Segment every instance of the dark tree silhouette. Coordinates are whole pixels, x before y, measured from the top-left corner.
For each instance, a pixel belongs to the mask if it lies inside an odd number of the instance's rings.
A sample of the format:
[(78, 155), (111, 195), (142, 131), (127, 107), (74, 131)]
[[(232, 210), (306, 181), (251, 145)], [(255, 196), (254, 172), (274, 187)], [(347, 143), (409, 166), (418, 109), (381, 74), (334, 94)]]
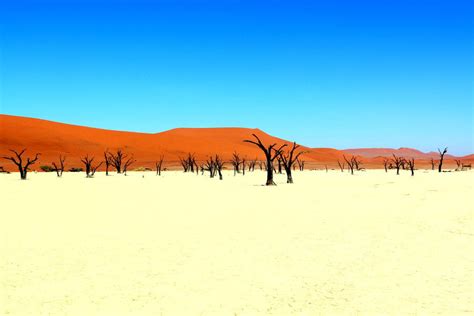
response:
[(298, 159), (304, 152), (302, 151), (295, 153), (295, 150), (299, 148), (300, 146), (295, 143), (297, 142), (294, 142), (292, 148), (286, 153), (282, 150), (280, 150), (280, 156), (281, 160), (280, 164), (282, 164), (285, 170), (287, 177), (287, 183), (293, 183), (292, 172), (292, 168), (295, 163)]
[(129, 166), (135, 162), (137, 161), (133, 159), (133, 156), (131, 157), (124, 162), (123, 167), (123, 172), (126, 177), (127, 174), (127, 170)]
[(356, 158), (358, 157), (353, 156), (349, 159), (343, 155), (343, 157), (347, 164), (348, 168), (348, 170), (350, 170), (352, 176), (354, 173), (354, 169), (359, 170), (360, 170), (360, 167), (361, 161)]
[(383, 159), (383, 163), (385, 171), (386, 172), (388, 172), (388, 168), (390, 160), (391, 159), (385, 158)]
[(210, 176), (210, 178), (214, 178), (216, 171), (216, 165), (214, 160), (212, 156), (208, 158), (204, 164), (203, 167), (204, 170), (209, 172)]
[(282, 150), (286, 145), (287, 144), (285, 144), (281, 146), (277, 149), (275, 149), (276, 143), (272, 144), (267, 147), (261, 142), (257, 135), (253, 134), (252, 135), (256, 140), (257, 141), (249, 140), (244, 140), (244, 142), (247, 142), (255, 145), (261, 149), (263, 151), (266, 158), (267, 172), (267, 177), (266, 184), (267, 186), (272, 185), (276, 185), (276, 184), (273, 180), (273, 169), (272, 165), (274, 160), (279, 156)]
[(279, 157), (277, 159), (278, 169), (278, 173), (281, 174), (282, 174), (282, 162), (283, 164), (282, 159), (283, 158)]
[(23, 149), (19, 154), (17, 151), (11, 149), (8, 151), (10, 151), (16, 155), (11, 157), (5, 156), (1, 158), (12, 161), (17, 167), (20, 173), (20, 176), (21, 180), (26, 180), (27, 176), (27, 173), (29, 169), (29, 166), (35, 163), (38, 159), (40, 155), (40, 153), (35, 153), (35, 158), (31, 159), (30, 157), (27, 157), (26, 162), (24, 162), (22, 156), (26, 150), (27, 149)]
[(337, 163), (338, 162), (339, 167), (342, 173), (343, 172), (344, 172), (345, 167), (345, 163), (343, 162), (341, 163), (338, 159)]
[(94, 175), (97, 169), (101, 166), (103, 162), (100, 162), (98, 165), (94, 166), (93, 166), (92, 162), (93, 164), (94, 157), (92, 157), (90, 158), (87, 154), (85, 157), (81, 158), (81, 161), (84, 163), (85, 167), (86, 177), (88, 178), (92, 178)]
[(244, 156), (242, 159), (242, 164), (241, 162), (242, 168), (241, 168), (242, 170), (242, 174), (245, 175), (246, 165), (246, 159)]
[(414, 158), (412, 158), (407, 160), (406, 159), (406, 163), (407, 163), (409, 168), (411, 172), (411, 176), (414, 176), (415, 165), (415, 161)]
[(126, 160), (125, 159), (129, 156), (120, 149), (118, 149), (116, 153), (108, 153), (109, 161), (110, 164), (116, 169), (117, 173), (122, 173), (123, 171), (123, 165)]
[(164, 157), (165, 156), (161, 155), (158, 160), (158, 161), (155, 162), (156, 169), (156, 173), (159, 177), (161, 175), (162, 165), (163, 165)]
[[(184, 158), (179, 157), (180, 162), (184, 172), (190, 172), (194, 173), (195, 169), (198, 169), (198, 167), (194, 154), (188, 153), (188, 157)], [(197, 170), (196, 170), (197, 172), (199, 171)]]
[(455, 159), (455, 162), (457, 166), (457, 169), (455, 170), (462, 170), (462, 165), (461, 160)]
[(108, 152), (108, 148), (105, 152), (104, 150), (104, 154), (105, 170), (105, 175), (108, 176), (109, 174), (109, 169), (110, 165), (112, 165), (111, 159), (110, 157), (110, 153)]
[(393, 155), (392, 162), (393, 162), (397, 171), (397, 175), (399, 175), (399, 172), (400, 168), (405, 161), (406, 160), (402, 157), (397, 157), (394, 153)]
[(433, 158), (431, 158), (431, 167), (433, 171), (435, 168), (435, 162)]
[(295, 161), (297, 161), (299, 168), (300, 171), (304, 171), (305, 161), (303, 161), (298, 159)]
[[(223, 180), (222, 169), (224, 164), (225, 164), (221, 158), (216, 154), (215, 156), (214, 163), (214, 167), (217, 172), (218, 172), (219, 176), (219, 180)], [(245, 169), (245, 166), (244, 167)]]
[(232, 154), (231, 163), (233, 167), (235, 177), (236, 173), (240, 173), (240, 167), (242, 163), (242, 161), (239, 154), (235, 152)]
[(442, 172), (442, 168), (444, 157), (444, 156), (447, 152), (447, 148), (448, 150), (447, 146), (441, 153), (441, 151), (438, 147), (439, 156), (440, 154), (440, 159), (438, 167), (438, 171), (441, 172)]
[(59, 162), (58, 166), (55, 162), (52, 162), (53, 167), (54, 169), (52, 170), (56, 171), (57, 175), (57, 177), (62, 177), (62, 175), (64, 171), (65, 167), (65, 163), (66, 157), (60, 155), (59, 158)]

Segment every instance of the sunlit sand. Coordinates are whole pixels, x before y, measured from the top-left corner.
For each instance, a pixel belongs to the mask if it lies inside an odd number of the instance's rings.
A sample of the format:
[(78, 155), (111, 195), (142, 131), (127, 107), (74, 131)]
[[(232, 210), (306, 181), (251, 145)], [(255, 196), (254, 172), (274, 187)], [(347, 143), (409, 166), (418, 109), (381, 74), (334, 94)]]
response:
[(262, 171), (234, 176), (227, 170), (222, 181), (200, 175), (165, 171), (160, 178), (151, 172), (130, 172), (128, 176), (114, 175), (107, 177), (101, 172), (92, 179), (86, 179), (83, 173), (66, 173), (59, 179), (52, 173), (29, 173), (27, 181), (20, 181), (17, 173), (0, 174), (1, 203), (0, 234), (0, 315), (334, 315), (458, 315), (474, 313), (474, 252), (473, 247), (474, 171), (443, 173), (418, 170), (412, 178), (406, 170), (399, 177), (392, 171), (371, 170), (351, 175), (334, 170), (294, 172), (294, 185), (286, 185), (284, 175), (276, 175), (277, 187), (264, 187), (265, 175)]

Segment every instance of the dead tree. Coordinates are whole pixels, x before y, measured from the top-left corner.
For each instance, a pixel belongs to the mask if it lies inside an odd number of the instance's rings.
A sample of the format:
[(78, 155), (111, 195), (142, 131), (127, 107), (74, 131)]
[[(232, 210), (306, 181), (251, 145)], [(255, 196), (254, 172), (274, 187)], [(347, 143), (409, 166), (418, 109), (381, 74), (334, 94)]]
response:
[(241, 171), (242, 169), (242, 174), (245, 175), (246, 163), (246, 158), (244, 158), (246, 157), (242, 158), (242, 162), (241, 164), (242, 166)]
[(281, 157), (279, 157), (277, 158), (278, 168), (278, 173), (281, 174), (282, 174), (282, 164), (283, 162)]
[(388, 172), (388, 167), (390, 160), (388, 158), (384, 158), (383, 160), (383, 164), (384, 166), (385, 172)]
[(399, 175), (399, 172), (400, 168), (405, 161), (406, 160), (402, 157), (397, 157), (394, 153), (393, 155), (392, 162), (393, 162), (395, 167), (397, 171), (397, 175)]
[(81, 158), (82, 163), (83, 162), (85, 166), (86, 178), (92, 178), (94, 175), (97, 169), (101, 166), (103, 162), (100, 162), (98, 165), (94, 166), (92, 165), (94, 158), (94, 157), (89, 158), (89, 157), (87, 154), (85, 157)]
[(338, 162), (339, 167), (342, 173), (343, 172), (344, 172), (345, 167), (345, 163), (343, 162), (341, 163), (338, 159), (337, 163)]
[(362, 160), (359, 158), (355, 156), (352, 156), (351, 160), (353, 161), (354, 167), (356, 171), (359, 171), (363, 169), (361, 166), (362, 164)]
[(108, 152), (109, 164), (111, 164), (116, 170), (119, 174), (123, 172), (123, 165), (126, 160), (125, 160), (128, 156), (127, 154), (123, 153), (124, 152), (120, 149), (119, 148), (115, 154), (113, 153)]
[(440, 154), (440, 159), (438, 167), (438, 171), (441, 172), (442, 172), (442, 166), (444, 158), (444, 156), (447, 152), (447, 148), (448, 150), (447, 146), (441, 153), (441, 151), (438, 147), (439, 156)]
[(126, 177), (127, 174), (127, 170), (129, 166), (135, 162), (137, 161), (133, 159), (133, 156), (131, 157), (124, 162), (123, 167), (123, 172)]
[(56, 171), (57, 175), (57, 177), (62, 177), (63, 171), (64, 173), (65, 166), (64, 162), (65, 162), (66, 158), (65, 156), (61, 156), (60, 154), (59, 158), (59, 162), (58, 166), (55, 162), (52, 162), (53, 167), (54, 169), (52, 170)]
[(347, 163), (348, 169), (348, 171), (349, 169), (352, 175), (354, 174), (354, 169), (355, 165), (354, 160), (354, 156), (351, 157), (351, 159), (347, 159), (344, 154), (343, 157), (346, 163)]
[(414, 176), (415, 165), (415, 161), (414, 158), (412, 158), (407, 160), (406, 159), (406, 163), (407, 163), (409, 168), (411, 172), (411, 176)]
[(462, 171), (462, 165), (461, 160), (459, 160), (455, 159), (456, 164), (457, 166), (456, 170), (460, 171), (461, 169)]
[(210, 176), (210, 178), (214, 178), (216, 172), (215, 167), (216, 169), (216, 165), (212, 156), (207, 159), (203, 166), (203, 168), (204, 170), (209, 172)]
[[(184, 172), (190, 172), (194, 173), (195, 169), (198, 169), (198, 167), (194, 154), (188, 153), (188, 157), (184, 158), (179, 157), (180, 162)], [(197, 172), (199, 171), (197, 170), (196, 170)]]
[(302, 151), (295, 153), (295, 150), (299, 148), (300, 146), (295, 143), (297, 142), (294, 142), (292, 148), (286, 153), (282, 150), (280, 150), (280, 154), (281, 162), (285, 170), (287, 177), (287, 183), (293, 183), (292, 172), (292, 168), (298, 159), (304, 152)]
[(240, 173), (240, 166), (242, 163), (242, 161), (239, 154), (235, 152), (232, 154), (231, 163), (233, 167), (235, 177), (236, 173)]
[(222, 169), (224, 164), (225, 164), (221, 158), (216, 154), (215, 156), (214, 163), (214, 167), (217, 172), (218, 172), (219, 176), (219, 180), (223, 180)]
[(257, 141), (249, 140), (244, 140), (244, 142), (247, 142), (255, 145), (261, 149), (263, 151), (266, 158), (267, 172), (267, 177), (266, 184), (267, 186), (272, 185), (276, 185), (276, 184), (273, 180), (273, 170), (272, 166), (273, 162), (280, 154), (282, 150), (286, 145), (287, 144), (285, 144), (281, 146), (277, 149), (275, 149), (276, 143), (272, 144), (267, 147), (261, 142), (257, 135), (253, 134), (252, 135), (256, 140)]
[(252, 173), (255, 169), (255, 166), (257, 162), (257, 158), (254, 158), (256, 159), (250, 161), (248, 165), (249, 167), (248, 171), (252, 171)]
[(435, 168), (435, 162), (433, 158), (431, 158), (431, 167), (433, 171)]
[(161, 173), (164, 157), (165, 156), (161, 155), (158, 160), (158, 161), (155, 162), (156, 169), (156, 173), (159, 177), (161, 174)]
[(111, 157), (110, 159), (110, 154), (107, 149), (105, 152), (104, 150), (104, 154), (105, 170), (105, 175), (108, 176), (109, 174), (109, 168), (111, 164), (112, 166)]
[(299, 168), (300, 171), (304, 171), (305, 161), (303, 161), (298, 159), (295, 161), (297, 161)]
[(26, 150), (27, 149), (23, 149), (19, 154), (17, 151), (10, 149), (9, 151), (13, 152), (16, 156), (11, 156), (9, 157), (5, 156), (1, 158), (12, 161), (17, 167), (20, 173), (20, 176), (21, 180), (26, 180), (28, 170), (30, 170), (29, 167), (37, 161), (40, 155), (40, 153), (35, 153), (35, 158), (31, 159), (30, 157), (27, 157), (26, 162), (23, 161), (22, 156)]

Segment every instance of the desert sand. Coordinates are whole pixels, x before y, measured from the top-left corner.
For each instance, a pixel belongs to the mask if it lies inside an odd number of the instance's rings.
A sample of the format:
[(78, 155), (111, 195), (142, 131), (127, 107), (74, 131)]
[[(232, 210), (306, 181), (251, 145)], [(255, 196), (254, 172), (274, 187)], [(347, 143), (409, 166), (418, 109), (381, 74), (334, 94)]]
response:
[(370, 170), (353, 175), (336, 171), (313, 171), (295, 172), (293, 185), (286, 185), (284, 175), (276, 175), (277, 187), (264, 187), (265, 175), (261, 171), (234, 176), (227, 170), (222, 181), (199, 175), (170, 171), (159, 177), (150, 172), (129, 172), (128, 176), (97, 173), (94, 179), (86, 179), (83, 173), (65, 173), (61, 179), (52, 173), (30, 173), (27, 181), (20, 181), (17, 173), (0, 174), (1, 207), (0, 230), (0, 315), (338, 315), (472, 315), (474, 311), (474, 251), (473, 247), (474, 171), (440, 173), (420, 170), (412, 178), (407, 171), (396, 177), (394, 171)]

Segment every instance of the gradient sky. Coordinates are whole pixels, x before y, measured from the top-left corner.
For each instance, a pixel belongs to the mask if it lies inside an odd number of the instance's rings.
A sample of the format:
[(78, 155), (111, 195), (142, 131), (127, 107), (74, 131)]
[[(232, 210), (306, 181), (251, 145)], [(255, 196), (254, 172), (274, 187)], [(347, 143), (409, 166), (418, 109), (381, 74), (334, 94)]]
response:
[(357, 147), (414, 147), (427, 152), (447, 145), (453, 154), (473, 153), (473, 86), (474, 60), (473, 49), (474, 9), (472, 1), (407, 1), (403, 0), (353, 1), (185, 1), (29, 0), (0, 1), (0, 113), (18, 115), (104, 128), (148, 132), (157, 132), (176, 127), (209, 127), (228, 126), (257, 127), (273, 135), (314, 147), (352, 148)]

